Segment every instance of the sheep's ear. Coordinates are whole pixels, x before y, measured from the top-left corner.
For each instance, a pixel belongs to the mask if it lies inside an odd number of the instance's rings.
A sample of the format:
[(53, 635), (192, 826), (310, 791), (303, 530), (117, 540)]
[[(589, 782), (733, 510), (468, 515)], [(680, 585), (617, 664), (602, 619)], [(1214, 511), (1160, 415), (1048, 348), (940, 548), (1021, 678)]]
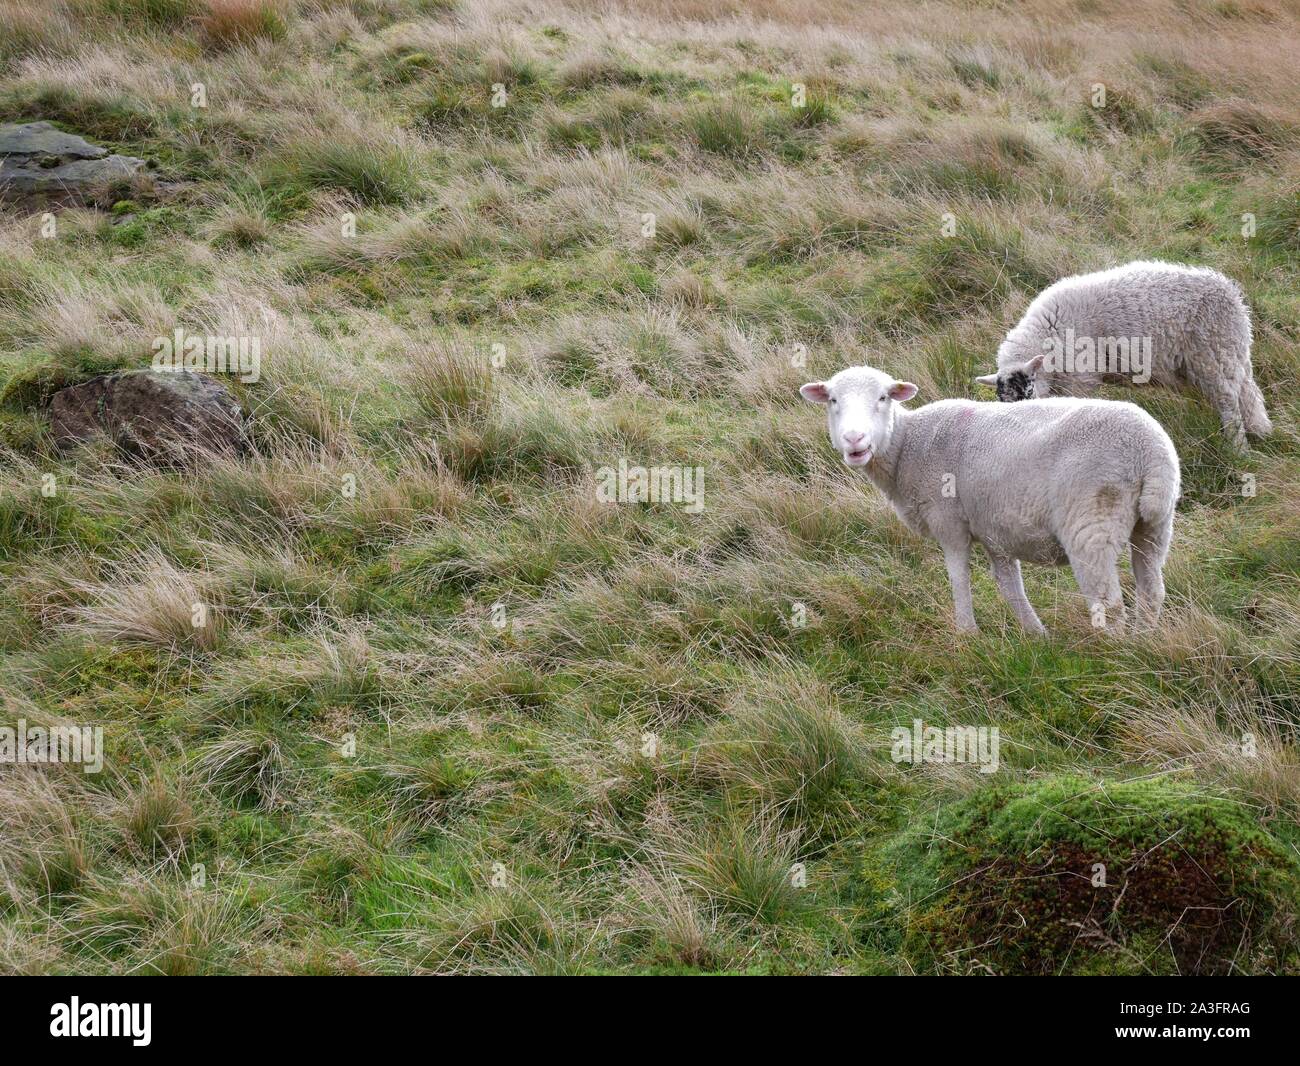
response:
[(1025, 374), (1032, 375), (1037, 372), (1042, 366), (1045, 359), (1045, 354), (1040, 354), (1033, 357), (1025, 366)]
[(918, 393), (918, 388), (914, 383), (900, 381), (893, 384), (888, 393), (891, 399), (900, 402), (905, 402), (913, 398)]
[(974, 378), (975, 383), (991, 387), (996, 387), (998, 378), (998, 374), (994, 373), (988, 375), (978, 376)]
[(809, 382), (800, 387), (800, 394), (811, 403), (825, 404), (829, 402), (830, 392), (826, 382)]

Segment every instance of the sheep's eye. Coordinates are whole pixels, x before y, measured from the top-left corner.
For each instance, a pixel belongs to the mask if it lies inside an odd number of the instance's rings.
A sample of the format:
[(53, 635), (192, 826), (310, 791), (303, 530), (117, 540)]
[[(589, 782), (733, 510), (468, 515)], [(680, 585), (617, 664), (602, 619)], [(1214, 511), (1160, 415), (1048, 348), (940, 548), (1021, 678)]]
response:
[(832, 397), (830, 401), (830, 402), (832, 406), (836, 406), (837, 404), (837, 399), (833, 397)]

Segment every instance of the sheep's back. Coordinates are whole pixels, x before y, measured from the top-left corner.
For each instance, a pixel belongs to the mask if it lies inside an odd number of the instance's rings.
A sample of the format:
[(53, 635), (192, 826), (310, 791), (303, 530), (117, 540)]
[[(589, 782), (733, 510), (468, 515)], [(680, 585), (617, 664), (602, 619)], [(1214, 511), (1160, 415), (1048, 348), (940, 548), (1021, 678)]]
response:
[(1201, 332), (1206, 320), (1240, 319), (1249, 331), (1249, 315), (1238, 285), (1226, 276), (1210, 269), (1181, 267), (1165, 264), (1131, 264), (1122, 268), (1063, 279), (1046, 289), (1033, 301), (1014, 332), (1022, 337), (1063, 336), (1068, 327), (1081, 337), (1151, 337), (1157, 345), (1173, 342), (1188, 332)]
[(916, 484), (921, 492), (934, 492), (934, 486), (949, 484), (973, 531), (983, 539), (998, 536), (1024, 544), (1041, 534), (1059, 535), (1085, 512), (1093, 514), (1108, 510), (1118, 517), (1136, 519), (1136, 504), (1144, 484), (1157, 477), (1176, 486), (1178, 477), (1177, 455), (1166, 433), (1150, 415), (1131, 403), (1093, 399), (1063, 398), (1006, 403), (951, 400), (915, 411), (908, 432), (913, 447)]

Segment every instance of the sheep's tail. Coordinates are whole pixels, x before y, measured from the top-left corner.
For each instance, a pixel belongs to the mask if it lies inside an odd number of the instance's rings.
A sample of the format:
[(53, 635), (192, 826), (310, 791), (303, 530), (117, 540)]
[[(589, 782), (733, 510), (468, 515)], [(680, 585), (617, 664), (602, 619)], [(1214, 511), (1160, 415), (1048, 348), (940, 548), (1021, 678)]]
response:
[(1254, 437), (1265, 437), (1271, 434), (1273, 426), (1266, 410), (1262, 393), (1252, 377), (1243, 382), (1238, 399), (1239, 409), (1245, 431)]
[(1150, 529), (1161, 529), (1172, 520), (1175, 508), (1180, 495), (1180, 470), (1177, 455), (1171, 443), (1166, 442), (1163, 455), (1149, 464), (1143, 475), (1137, 502), (1138, 519)]

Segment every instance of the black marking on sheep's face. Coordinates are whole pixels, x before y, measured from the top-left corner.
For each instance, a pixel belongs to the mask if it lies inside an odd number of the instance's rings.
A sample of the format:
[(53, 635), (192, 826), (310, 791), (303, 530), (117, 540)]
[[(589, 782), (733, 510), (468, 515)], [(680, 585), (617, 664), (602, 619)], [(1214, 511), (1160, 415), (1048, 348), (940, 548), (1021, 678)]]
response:
[(1016, 371), (1008, 375), (998, 377), (996, 386), (998, 399), (1003, 402), (1015, 402), (1021, 400), (1033, 398), (1033, 381), (1022, 371)]

